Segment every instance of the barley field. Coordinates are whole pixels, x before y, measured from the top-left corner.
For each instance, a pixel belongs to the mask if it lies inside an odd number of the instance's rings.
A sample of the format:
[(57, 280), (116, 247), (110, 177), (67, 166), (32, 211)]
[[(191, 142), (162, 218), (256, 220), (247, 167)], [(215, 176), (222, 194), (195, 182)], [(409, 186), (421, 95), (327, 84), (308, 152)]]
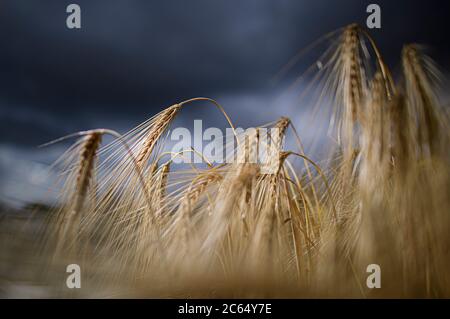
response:
[[(75, 133), (65, 138), (75, 142), (54, 165), (59, 171), (59, 202), (50, 208), (30, 208), (34, 212), (19, 224), (13, 223), (3, 239), (4, 252), (14, 252), (8, 238), (21, 236), (19, 243), (28, 248), (18, 259), (29, 262), (17, 268), (17, 279), (43, 288), (48, 297), (152, 297), (171, 298), (266, 297), (437, 298), (450, 297), (450, 214), (449, 125), (448, 108), (439, 101), (442, 94), (439, 69), (418, 44), (406, 44), (399, 54), (401, 66), (399, 74), (392, 74), (368, 31), (354, 23), (332, 33), (329, 47), (319, 58), (322, 66), (314, 70), (311, 86), (316, 91), (315, 110), (328, 114), (329, 135), (335, 142), (327, 146), (326, 155), (317, 160), (305, 152), (297, 124), (286, 116), (255, 128), (249, 135), (233, 131), (235, 144), (223, 146), (235, 150), (236, 159), (222, 164), (211, 163), (205, 156), (202, 164), (180, 168), (172, 162), (190, 152), (202, 157), (194, 148), (175, 154), (166, 150), (166, 138), (174, 119), (200, 103), (206, 105), (232, 129), (235, 120), (227, 115), (227, 106), (212, 98), (200, 97), (187, 99), (165, 109), (123, 135), (104, 128)], [(66, 264), (79, 264), (83, 274), (83, 289), (65, 290)], [(366, 282), (368, 276), (367, 267), (372, 264), (379, 265), (381, 270), (381, 289), (369, 289)], [(296, 142), (291, 150), (286, 147), (286, 138)], [(113, 139), (111, 143), (102, 143), (106, 136)], [(276, 128), (275, 135), (263, 128)]]

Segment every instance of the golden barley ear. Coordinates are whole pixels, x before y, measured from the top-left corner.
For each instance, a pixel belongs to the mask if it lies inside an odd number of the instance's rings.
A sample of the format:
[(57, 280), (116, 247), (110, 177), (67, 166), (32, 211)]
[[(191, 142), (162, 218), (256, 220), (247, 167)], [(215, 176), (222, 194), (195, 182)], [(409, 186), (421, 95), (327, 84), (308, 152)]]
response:
[(79, 234), (81, 221), (85, 212), (83, 211), (89, 186), (90, 186), (94, 172), (95, 164), (94, 164), (101, 141), (102, 133), (93, 131), (82, 138), (78, 146), (73, 150), (79, 152), (78, 164), (69, 172), (68, 179), (68, 183), (74, 183), (75, 187), (72, 194), (68, 190), (66, 194), (68, 200), (57, 214), (57, 218), (55, 226), (57, 230), (55, 241), (56, 242), (55, 257), (60, 256), (64, 250), (72, 251), (76, 248), (76, 244)]
[(76, 253), (78, 249), (85, 250), (83, 246), (88, 238), (88, 232), (84, 224), (95, 212), (97, 199), (102, 195), (99, 191), (98, 185), (95, 181), (98, 174), (98, 168), (96, 164), (99, 154), (99, 150), (103, 135), (107, 134), (113, 136), (122, 146), (130, 157), (139, 176), (140, 186), (144, 189), (144, 193), (148, 196), (148, 192), (141, 176), (135, 159), (129, 147), (119, 134), (114, 131), (106, 129), (93, 130), (74, 133), (51, 142), (44, 145), (49, 145), (76, 136), (83, 136), (54, 164), (62, 163), (64, 166), (62, 175), (66, 177), (61, 190), (63, 205), (58, 209), (54, 221), (49, 223), (56, 228), (56, 233), (51, 240), (56, 242), (55, 257), (59, 255), (65, 250)]
[(94, 166), (94, 161), (99, 147), (101, 142), (101, 133), (97, 132), (93, 132), (85, 137), (85, 141), (82, 148), (80, 156), (80, 161), (79, 168), (77, 176), (77, 187), (76, 198), (77, 196), (76, 205), (74, 211), (77, 212), (82, 207), (83, 201), (90, 183), (92, 177)]
[(181, 104), (176, 104), (166, 109), (154, 118), (154, 124), (151, 128), (147, 134), (137, 157), (137, 162), (139, 166), (145, 165), (157, 142), (170, 124), (173, 120), (177, 114), (181, 107)]
[(411, 120), (416, 122), (416, 126), (410, 128), (413, 129), (412, 136), (417, 144), (418, 152), (423, 156), (435, 156), (442, 151), (442, 140), (449, 136), (444, 130), (449, 128), (445, 122), (446, 118), (441, 112), (436, 93), (436, 89), (431, 78), (439, 76), (432, 73), (434, 69), (431, 66), (431, 60), (423, 54), (421, 48), (415, 44), (411, 44), (404, 47), (402, 53), (402, 59), (405, 87), (405, 95), (408, 108), (408, 114)]

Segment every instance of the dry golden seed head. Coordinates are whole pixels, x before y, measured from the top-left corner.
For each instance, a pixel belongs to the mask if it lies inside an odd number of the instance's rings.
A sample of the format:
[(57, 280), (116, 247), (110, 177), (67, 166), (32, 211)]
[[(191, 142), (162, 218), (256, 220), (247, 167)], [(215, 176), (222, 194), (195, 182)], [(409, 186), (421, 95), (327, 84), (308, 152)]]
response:
[(158, 162), (156, 161), (152, 163), (150, 167), (150, 176), (154, 176), (158, 169)]
[(361, 114), (360, 118), (362, 125), (374, 124), (372, 123), (368, 123), (375, 120), (378, 124), (378, 118), (374, 118), (375, 115), (383, 116), (381, 109), (388, 99), (384, 79), (381, 73), (377, 72), (374, 77), (371, 83), (369, 100), (364, 113)]
[[(170, 162), (169, 162), (165, 164), (161, 167), (160, 177), (159, 175), (158, 180), (158, 184), (156, 188), (156, 210), (159, 211), (165, 206), (166, 190), (167, 186), (168, 176), (170, 172)], [(161, 214), (161, 212), (158, 213)]]
[(186, 195), (186, 199), (188, 199), (191, 203), (191, 204), (197, 201), (197, 200), (206, 188), (207, 186), (213, 182), (218, 181), (221, 179), (221, 175), (210, 175), (195, 187), (191, 188), (187, 194)]
[(343, 53), (342, 57), (344, 62), (344, 67), (349, 77), (347, 81), (347, 88), (350, 99), (350, 104), (352, 119), (352, 121), (356, 121), (357, 117), (357, 109), (362, 97), (362, 84), (361, 65), (359, 49), (359, 26), (355, 24), (348, 26), (344, 32), (344, 38)]
[(419, 62), (418, 53), (418, 48), (416, 44), (409, 44), (404, 46), (402, 54), (404, 58), (408, 59), (409, 61), (413, 63), (417, 63)]
[(277, 155), (276, 156), (278, 157), (280, 151), (282, 151), (282, 145), (285, 135), (287, 129), (290, 124), (290, 120), (289, 119), (285, 117), (281, 117), (276, 123), (274, 127), (277, 130), (275, 131), (276, 135), (271, 135), (271, 142), (273, 145), (272, 150), (277, 153), (275, 154), (271, 154), (271, 156)]
[(280, 153), (283, 149), (283, 141), (285, 136), (286, 130), (290, 124), (290, 120), (285, 117), (281, 117), (274, 126), (275, 132), (271, 130), (270, 139), (270, 145), (268, 145), (266, 150), (267, 156), (267, 172), (277, 172), (280, 166)]
[(438, 105), (433, 86), (430, 80), (428, 71), (424, 63), (425, 58), (417, 45), (413, 44), (403, 47), (402, 58), (406, 89), (405, 93), (410, 115), (414, 117), (417, 122), (415, 126), (416, 128), (413, 134), (417, 140), (417, 147), (421, 155), (427, 154), (432, 155), (439, 151), (441, 124), (441, 117), (439, 113)]
[[(417, 46), (413, 44), (405, 46), (402, 51), (402, 59), (403, 67), (405, 75), (405, 80), (408, 81), (417, 86), (421, 83), (418, 83), (419, 79), (422, 74), (423, 70), (421, 65)], [(421, 88), (416, 88), (419, 89)]]
[(382, 189), (385, 184), (384, 178), (388, 176), (390, 171), (389, 161), (391, 160), (391, 152), (389, 139), (391, 131), (391, 122), (387, 106), (388, 100), (386, 93), (384, 80), (381, 73), (377, 73), (371, 83), (371, 93), (366, 105), (366, 109), (361, 119), (361, 126), (362, 128), (360, 140), (360, 152), (361, 154), (359, 176), (359, 187), (367, 194), (372, 193), (374, 188)]
[(163, 164), (161, 175), (162, 173), (161, 180), (161, 188), (164, 189), (166, 188), (168, 176), (170, 172), (170, 162), (164, 165)]
[(161, 112), (155, 119), (155, 124), (150, 130), (145, 141), (144, 142), (136, 160), (138, 165), (142, 168), (146, 163), (161, 135), (165, 132), (167, 128), (175, 117), (180, 109), (182, 105), (180, 104), (176, 104)]
[[(431, 88), (425, 69), (423, 65), (423, 57), (417, 45), (413, 44), (404, 46), (402, 53), (402, 60), (405, 79), (406, 82), (413, 86), (414, 91), (419, 94), (421, 99), (427, 98), (425, 97), (432, 92), (428, 92)], [(408, 94), (413, 92), (407, 92)], [(427, 101), (421, 101), (424, 102), (429, 102)]]
[(221, 181), (223, 178), (221, 175), (213, 173), (215, 174), (209, 174), (203, 178), (201, 182), (197, 183), (188, 189), (188, 191), (183, 197), (181, 201), (180, 207), (182, 208), (182, 213), (187, 215), (194, 204), (195, 204), (202, 194), (210, 184)]
[(344, 41), (348, 43), (353, 43), (358, 36), (360, 27), (359, 26), (358, 24), (354, 23), (352, 24), (351, 24), (346, 27), (345, 26), (344, 35)]
[(232, 170), (230, 173), (221, 184), (222, 189), (219, 191), (213, 207), (214, 211), (212, 218), (209, 225), (209, 229), (206, 235), (206, 239), (202, 243), (202, 247), (201, 249), (209, 254), (213, 251), (217, 250), (219, 246), (226, 237), (227, 233), (230, 229), (231, 222), (234, 217), (240, 218), (240, 214), (236, 214), (236, 209), (240, 201), (245, 199), (246, 194), (245, 190), (255, 179), (259, 173), (259, 165), (255, 164), (244, 164), (240, 165), (233, 165)]
[(352, 24), (345, 29), (341, 37), (336, 73), (339, 76), (335, 93), (338, 99), (340, 109), (334, 112), (338, 117), (336, 122), (339, 146), (342, 148), (344, 165), (343, 170), (347, 171), (346, 175), (351, 175), (353, 171), (353, 165), (352, 154), (358, 147), (358, 136), (356, 135), (363, 113), (362, 109), (367, 92), (367, 83), (364, 66), (361, 57), (361, 46), (360, 42), (362, 31), (358, 25)]
[(285, 117), (281, 117), (274, 126), (280, 130), (280, 136), (284, 136), (286, 130), (290, 124), (291, 123), (289, 118)]
[(85, 140), (82, 146), (80, 157), (80, 161), (79, 168), (77, 176), (77, 194), (80, 196), (84, 196), (86, 192), (89, 185), (90, 180), (92, 176), (92, 170), (93, 170), (96, 153), (100, 145), (102, 136), (100, 132), (94, 132), (84, 137)]

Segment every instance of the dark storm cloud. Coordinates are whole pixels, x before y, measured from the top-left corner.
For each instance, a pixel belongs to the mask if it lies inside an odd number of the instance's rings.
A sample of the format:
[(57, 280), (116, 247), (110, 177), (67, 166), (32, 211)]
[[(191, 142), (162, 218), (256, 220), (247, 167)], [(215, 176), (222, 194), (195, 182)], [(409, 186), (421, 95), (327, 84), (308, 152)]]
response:
[[(417, 42), (430, 45), (433, 58), (448, 68), (450, 53), (447, 31), (450, 18), (449, 1), (386, 0), (382, 1), (344, 0), (69, 0), (0, 0), (0, 202), (16, 203), (33, 200), (43, 201), (42, 193), (49, 189), (51, 179), (41, 172), (66, 149), (66, 145), (56, 145), (48, 149), (38, 149), (34, 146), (75, 131), (105, 126), (123, 132), (172, 103), (195, 96), (207, 96), (220, 99), (237, 126), (259, 125), (283, 115), (289, 116), (298, 126), (304, 141), (316, 135), (318, 127), (307, 131), (308, 120), (291, 98), (278, 93), (319, 56), (321, 52), (313, 52), (312, 56), (301, 60), (299, 65), (274, 86), (271, 79), (292, 56), (322, 35), (352, 22), (365, 23), (367, 5), (373, 2), (382, 6), (382, 30), (371, 32), (390, 66), (398, 70), (400, 49), (404, 43)], [(205, 125), (222, 125), (224, 119), (215, 111), (203, 113), (206, 108), (191, 108), (177, 119), (186, 127), (192, 125), (192, 118), (207, 119)], [(66, 29), (66, 6), (71, 3), (78, 3), (82, 10), (82, 30)]]
[(2, 19), (6, 40), (10, 45), (7, 52), (2, 53), (2, 66), (6, 71), (6, 77), (1, 81), (7, 91), (3, 95), (13, 100), (27, 100), (60, 108), (60, 102), (79, 104), (83, 102), (120, 105), (152, 100), (177, 99), (194, 91), (198, 92), (252, 87), (260, 85), (275, 68), (274, 63), (280, 54), (286, 55), (290, 29), (293, 23), (291, 16), (292, 4), (275, 6), (266, 1), (251, 1), (236, 5), (229, 2), (207, 1), (160, 2), (139, 1), (78, 1), (82, 9), (83, 29), (76, 31), (65, 29), (65, 2), (19, 2), (7, 3)]
[[(213, 96), (270, 90), (270, 79), (297, 51), (325, 33), (354, 21), (364, 23), (368, 1), (353, 0), (337, 1), (264, 0), (232, 1), (204, 0), (174, 1), (91, 0), (61, 1), (3, 0), (0, 5), (0, 38), (2, 42), (0, 53), (0, 106), (3, 110), (1, 136), (2, 141), (25, 142), (28, 129), (36, 136), (50, 136), (63, 127), (67, 132), (71, 122), (82, 121), (80, 114), (106, 112), (120, 117), (155, 113), (157, 109), (185, 98), (203, 95)], [(444, 1), (375, 1), (382, 6), (383, 30), (373, 32), (389, 62), (395, 63), (403, 42), (416, 41), (431, 44), (444, 64), (450, 53), (445, 33), (448, 18), (448, 4)], [(68, 30), (65, 25), (65, 7), (73, 1), (82, 7), (82, 30)], [(40, 112), (49, 114), (54, 123), (50, 124), (32, 115)], [(23, 129), (14, 131), (14, 127)]]

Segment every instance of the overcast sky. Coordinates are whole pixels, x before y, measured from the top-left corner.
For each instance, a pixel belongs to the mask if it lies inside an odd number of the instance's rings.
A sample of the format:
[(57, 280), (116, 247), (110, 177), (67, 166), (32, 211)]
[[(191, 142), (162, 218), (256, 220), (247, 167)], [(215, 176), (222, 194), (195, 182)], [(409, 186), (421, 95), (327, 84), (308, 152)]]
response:
[[(219, 99), (240, 125), (254, 125), (275, 120), (277, 115), (298, 116), (296, 107), (287, 103), (280, 105), (277, 97), (296, 74), (289, 75), (275, 85), (271, 79), (297, 52), (322, 35), (352, 22), (365, 23), (367, 4), (374, 2), (382, 7), (382, 29), (371, 32), (390, 66), (395, 70), (399, 70), (399, 55), (403, 43), (415, 42), (427, 44), (433, 57), (448, 71), (450, 64), (450, 47), (448, 39), (448, 24), (450, 20), (450, 5), (448, 1), (436, 1), (288, 0), (158, 0), (68, 0), (1, 0), (0, 5), (0, 160), (0, 201), (32, 191), (25, 187), (29, 173), (23, 173), (44, 161), (52, 159), (53, 152), (46, 153), (35, 149), (37, 145), (73, 131), (105, 126), (124, 132), (163, 108), (181, 100), (197, 96), (207, 96)], [(77, 2), (81, 7), (82, 30), (69, 30), (66, 26), (66, 5)], [(194, 112), (186, 114), (187, 118), (205, 115)]]

